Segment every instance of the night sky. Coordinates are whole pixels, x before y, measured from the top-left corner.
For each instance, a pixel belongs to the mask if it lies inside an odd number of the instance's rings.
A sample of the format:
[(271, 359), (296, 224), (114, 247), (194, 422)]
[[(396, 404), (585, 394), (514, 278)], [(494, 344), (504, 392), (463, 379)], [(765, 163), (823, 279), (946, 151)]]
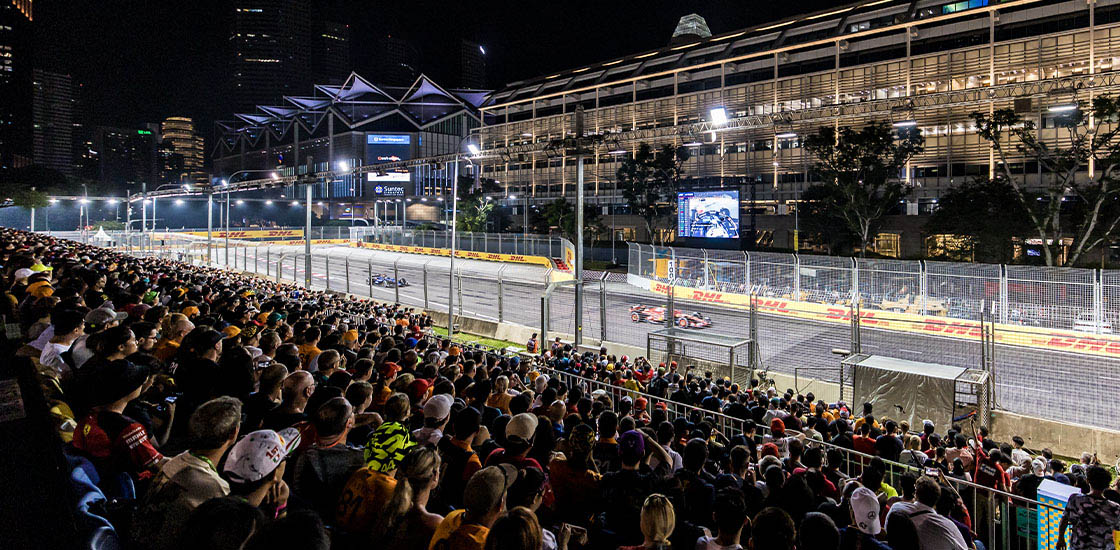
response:
[[(421, 69), (437, 80), (454, 70), (459, 50), (441, 47), (440, 40), (460, 36), (485, 45), (491, 87), (666, 45), (680, 16), (695, 12), (705, 17), (713, 35), (839, 4), (821, 0), (778, 2), (772, 0), (679, 2), (670, 0), (541, 2), (535, 1), (468, 2), (339, 0), (351, 26), (354, 69), (376, 82), (370, 69), (370, 39), (380, 32), (394, 32), (422, 45)], [(37, 62), (70, 72), (76, 83), (82, 83), (81, 108), (91, 124), (131, 126), (182, 114), (195, 117), (209, 140), (213, 120), (230, 118), (230, 110), (219, 94), (227, 80), (229, 2), (209, 0), (174, 1), (170, 0), (36, 0), (34, 5), (37, 24)]]

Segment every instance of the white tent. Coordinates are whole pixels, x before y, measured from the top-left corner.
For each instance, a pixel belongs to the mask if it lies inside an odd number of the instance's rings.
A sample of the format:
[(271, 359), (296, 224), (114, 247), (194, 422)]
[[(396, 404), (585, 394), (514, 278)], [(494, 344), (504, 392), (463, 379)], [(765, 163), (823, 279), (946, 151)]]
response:
[(114, 240), (105, 232), (104, 227), (100, 226), (97, 232), (92, 238), (96, 241), (108, 242)]

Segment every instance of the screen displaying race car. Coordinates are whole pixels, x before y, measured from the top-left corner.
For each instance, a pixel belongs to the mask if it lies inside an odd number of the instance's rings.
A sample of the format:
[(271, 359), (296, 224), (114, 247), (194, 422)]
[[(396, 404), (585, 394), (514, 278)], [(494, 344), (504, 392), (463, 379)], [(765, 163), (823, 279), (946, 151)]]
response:
[(740, 213), (739, 194), (737, 190), (710, 191), (682, 192), (678, 193), (678, 235), (682, 237), (703, 238), (739, 238)]
[[(632, 305), (630, 309), (631, 321), (636, 322), (665, 323), (665, 318), (666, 308), (660, 306)], [(698, 312), (690, 313), (683, 312), (680, 310), (674, 310), (674, 322), (677, 327), (699, 329), (711, 327), (711, 318)]]
[(383, 274), (370, 274), (370, 284), (377, 286), (382, 286), (392, 288), (409, 286), (409, 284), (405, 278), (401, 277), (399, 281), (391, 276), (387, 276)]

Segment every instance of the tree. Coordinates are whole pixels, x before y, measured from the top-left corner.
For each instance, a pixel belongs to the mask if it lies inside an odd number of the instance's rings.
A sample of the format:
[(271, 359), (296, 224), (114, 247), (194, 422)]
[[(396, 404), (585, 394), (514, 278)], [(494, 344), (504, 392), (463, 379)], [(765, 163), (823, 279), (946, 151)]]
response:
[(814, 240), (827, 247), (828, 253), (834, 255), (848, 255), (859, 245), (859, 237), (852, 231), (838, 210), (836, 205), (842, 201), (834, 185), (814, 185), (802, 192), (798, 206), (801, 226), (803, 232), (809, 240)]
[(916, 126), (897, 130), (887, 123), (874, 123), (862, 129), (823, 127), (805, 140), (805, 148), (816, 160), (813, 168), (827, 190), (819, 190), (819, 210), (827, 211), (829, 216), (836, 216), (858, 240), (861, 257), (865, 254), (875, 237), (881, 218), (897, 205), (911, 191), (899, 177), (908, 160), (923, 150), (924, 141)]
[[(535, 220), (536, 224), (534, 230), (543, 233), (550, 233), (552, 229), (557, 229), (562, 236), (575, 243), (576, 237), (576, 210), (573, 204), (562, 198), (558, 198), (544, 206)], [(599, 209), (592, 205), (584, 204), (584, 238), (593, 240), (606, 230), (601, 222)]]
[(494, 203), (481, 196), (470, 199), (462, 206), (459, 207), (456, 220), (456, 227), (458, 231), (478, 232), (482, 232), (486, 231), (488, 222), (492, 211), (494, 207)]
[[(1120, 99), (1097, 96), (1086, 113), (1083, 104), (1057, 115), (1054, 123), (1063, 135), (1060, 144), (1049, 144), (1038, 140), (1033, 122), (1023, 119), (1011, 109), (1001, 109), (989, 114), (972, 112), (980, 137), (989, 142), (998, 159), (996, 179), (1010, 186), (1030, 225), (1033, 234), (1039, 238), (1046, 266), (1074, 266), (1089, 252), (1105, 244), (1120, 224), (1120, 181), (1116, 172), (1120, 167), (1120, 124), (1114, 122), (1120, 114)], [(1023, 176), (1013, 175), (1010, 166), (1012, 152), (1039, 164), (1042, 174), (1041, 189), (1033, 193)], [(1062, 255), (1063, 237), (1071, 240), (1068, 254)], [(1096, 165), (1091, 176), (1085, 168), (1091, 161)], [(1097, 124), (1088, 124), (1092, 118)]]
[(1012, 262), (1014, 255), (1013, 239), (1030, 233), (1031, 227), (1026, 221), (1027, 217), (1012, 188), (1006, 181), (999, 179), (990, 181), (985, 178), (968, 181), (952, 188), (940, 197), (937, 208), (924, 227), (927, 234), (951, 234), (962, 238), (964, 246), (954, 251), (956, 256), (971, 256), (973, 261), (1004, 264)]
[(668, 144), (655, 152), (648, 143), (641, 143), (634, 154), (625, 158), (616, 172), (617, 184), (632, 213), (642, 218), (652, 242), (656, 237), (659, 244), (664, 244), (664, 238), (655, 230), (663, 228), (669, 229), (674, 218), (676, 206), (675, 194), (683, 175), (682, 167), (689, 157), (688, 148)]
[(50, 194), (60, 192), (69, 192), (81, 185), (57, 170), (35, 165), (25, 167), (0, 170), (0, 206), (12, 206), (32, 208), (47, 207)]

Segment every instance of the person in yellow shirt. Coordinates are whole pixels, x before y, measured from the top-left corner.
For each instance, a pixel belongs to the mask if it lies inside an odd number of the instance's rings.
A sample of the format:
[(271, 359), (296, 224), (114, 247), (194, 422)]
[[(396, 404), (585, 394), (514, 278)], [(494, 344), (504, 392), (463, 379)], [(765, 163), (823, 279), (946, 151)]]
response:
[(304, 333), (304, 343), (298, 347), (298, 353), (304, 370), (308, 369), (314, 360), (321, 352), (317, 345), (321, 337), (321, 330), (317, 327), (309, 327)]
[(465, 488), (463, 502), (466, 509), (456, 510), (447, 515), (437, 528), (428, 550), (483, 550), (491, 526), (505, 510), (506, 492), (516, 479), (518, 474), (517, 470), (512, 464), (502, 464), (485, 468), (475, 473), (468, 482)]

